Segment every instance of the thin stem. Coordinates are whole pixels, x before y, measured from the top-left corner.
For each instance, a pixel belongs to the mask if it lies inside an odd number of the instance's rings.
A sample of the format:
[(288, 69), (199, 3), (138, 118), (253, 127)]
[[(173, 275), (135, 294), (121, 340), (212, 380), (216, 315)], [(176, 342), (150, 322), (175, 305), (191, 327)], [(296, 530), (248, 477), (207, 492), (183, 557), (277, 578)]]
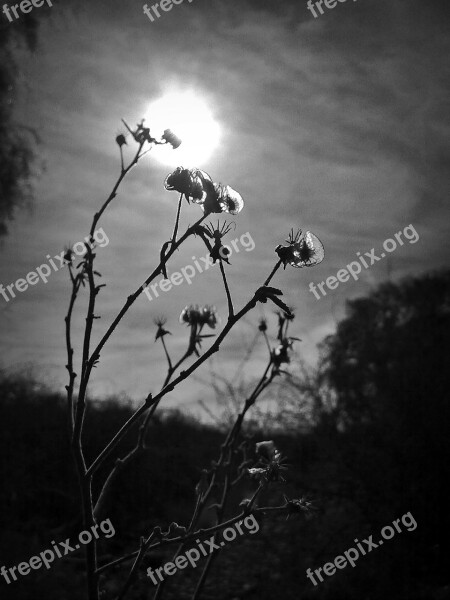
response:
[(121, 172), (122, 174), (125, 170), (124, 163), (123, 148), (121, 144), (119, 147), (120, 152), (121, 166)]
[[(179, 359), (175, 365), (172, 364), (168, 355), (166, 354), (169, 361), (169, 366), (167, 374), (161, 389), (164, 389), (168, 384), (176, 371), (187, 358), (193, 354), (195, 345), (195, 333), (192, 329), (188, 348), (184, 355)], [(158, 407), (160, 399), (157, 402), (153, 403), (147, 415), (143, 424), (140, 429), (138, 441), (138, 446), (144, 448), (145, 442), (145, 435), (152, 417)]]
[(91, 248), (86, 244), (87, 249), (86, 270), (88, 276), (89, 292), (89, 299), (83, 347), (82, 365), (81, 376), (83, 378), (89, 356), (90, 342), (94, 318), (95, 302), (96, 293), (93, 269), (93, 264), (95, 256), (93, 253)]
[[(209, 555), (192, 597), (192, 600), (198, 600), (202, 591), (208, 575), (214, 561), (219, 557), (220, 549), (214, 553)], [(218, 519), (219, 523), (222, 521), (228, 496), (230, 489), (228, 475), (226, 475), (221, 504), (218, 513)], [(260, 481), (259, 485), (246, 507), (243, 514), (247, 515), (252, 512), (253, 505), (262, 491), (267, 485), (267, 481)], [(215, 542), (215, 537), (213, 541)]]
[(70, 436), (73, 436), (74, 424), (74, 410), (73, 395), (75, 379), (77, 375), (74, 371), (73, 366), (73, 356), (74, 352), (71, 340), (71, 322), (74, 306), (80, 285), (80, 281), (79, 278), (74, 278), (70, 264), (69, 269), (72, 286), (72, 290), (67, 314), (65, 318), (65, 332), (66, 338), (67, 360), (66, 368), (69, 374), (69, 383), (66, 387), (67, 393), (69, 426)]
[[(196, 505), (187, 531), (190, 533), (195, 526), (201, 513), (210, 497), (215, 485), (217, 472), (230, 457), (234, 447), (245, 416), (247, 412), (254, 403), (257, 397), (270, 383), (272, 379), (267, 381), (267, 374), (272, 362), (270, 360), (264, 372), (251, 394), (247, 399), (241, 412), (238, 416), (234, 425), (230, 430), (224, 443), (222, 446), (219, 458), (208, 489), (202, 497), (197, 499)], [(226, 476), (222, 499), (218, 514), (219, 522), (223, 516), (229, 490), (234, 485), (234, 481), (228, 485), (231, 469), (231, 463), (228, 468), (228, 474)], [(158, 600), (162, 595), (166, 582), (162, 582), (158, 587), (153, 600)], [(180, 545), (172, 558), (173, 563), (186, 545), (183, 541)], [(208, 559), (205, 569), (206, 571), (205, 578), (212, 562)]]
[[(213, 562), (220, 551), (220, 550), (215, 553), (208, 556), (207, 560), (193, 594), (192, 600), (196, 600), (201, 592), (202, 589), (208, 575)], [(218, 524), (222, 522), (228, 494), (229, 490), (229, 479), (228, 475), (225, 475), (225, 479), (222, 496), (217, 518)], [(214, 536), (213, 543), (215, 542), (217, 536)]]
[[(175, 556), (177, 557), (188, 541), (199, 536), (205, 532), (200, 530), (195, 533), (191, 533), (197, 519), (213, 488), (215, 475), (213, 477), (210, 485), (205, 495), (197, 500), (196, 507), (192, 520), (187, 531), (188, 535), (170, 540), (165, 543), (181, 542)], [(220, 530), (252, 512), (264, 511), (267, 509), (253, 509), (253, 505), (266, 483), (261, 482), (242, 514), (224, 523), (220, 522), (213, 527), (206, 531), (207, 534)], [(258, 383), (253, 392), (246, 402), (242, 413), (239, 415), (238, 422), (242, 423), (244, 416), (256, 398), (257, 394), (261, 393), (270, 382), (272, 378), (263, 385), (260, 383), (265, 381), (270, 362), (261, 379)], [(142, 541), (140, 550), (106, 565), (98, 569), (98, 573), (132, 558), (137, 555), (137, 559), (132, 568), (132, 572), (137, 570), (138, 563), (142, 561), (144, 555)], [(237, 436), (236, 428), (232, 428), (235, 433), (233, 436), (231, 431), (222, 449), (218, 465), (222, 464), (227, 453), (227, 448), (234, 444)], [(228, 493), (233, 484), (229, 482), (229, 477), (227, 474), (226, 478), (218, 518), (222, 520)], [(212, 562), (212, 557), (207, 564), (197, 588), (199, 594), (205, 580)], [(164, 586), (159, 585), (155, 593), (154, 599), (156, 600), (161, 597)], [(150, 550), (166, 542), (164, 541), (151, 546), (147, 542), (145, 551)], [(268, 507), (269, 510), (285, 510), (285, 506), (279, 507)], [(130, 573), (127, 583), (131, 581), (132, 574)]]
[(272, 351), (268, 338), (266, 331), (263, 331), (263, 335), (266, 342), (269, 353), (270, 356), (272, 352)]
[(147, 278), (144, 283), (132, 294), (128, 297), (125, 303), (94, 350), (91, 355), (88, 361), (88, 366), (86, 370), (86, 377), (88, 378), (93, 367), (94, 362), (99, 358), (102, 349), (126, 313), (142, 292), (157, 275), (161, 273), (163, 267), (179, 246), (194, 232), (196, 228), (204, 219), (205, 215), (202, 216), (202, 217), (186, 230), (185, 234), (174, 244), (173, 244), (165, 257)]
[[(95, 287), (93, 269), (93, 262), (95, 257), (88, 243), (86, 246), (88, 254), (86, 268), (88, 277), (90, 294), (83, 345), (83, 350), (81, 376), (80, 386), (76, 410), (75, 423), (73, 429), (73, 435), (80, 439), (83, 427), (85, 408), (85, 400), (87, 385), (89, 379), (89, 375), (93, 365), (88, 365), (90, 341), (94, 316), (96, 291)], [(121, 172), (114, 185), (110, 194), (98, 212), (94, 215), (89, 234), (90, 241), (92, 241), (96, 226), (100, 219), (112, 200), (116, 197), (119, 186), (130, 171), (138, 162), (143, 145), (141, 142), (133, 159), (126, 169), (121, 168)]]
[(260, 331), (256, 331), (255, 335), (248, 348), (245, 356), (239, 365), (236, 371), (232, 380), (233, 383), (237, 381), (243, 370), (245, 366), (248, 362), (256, 346), (257, 341), (259, 336)]
[[(243, 511), (238, 515), (220, 524), (215, 525), (208, 529), (199, 529), (194, 532), (183, 537), (179, 536), (176, 538), (167, 539), (159, 541), (151, 545), (146, 551), (151, 551), (162, 546), (166, 546), (183, 542), (187, 543), (203, 535), (208, 535), (216, 531), (227, 528), (249, 514), (247, 511)], [(100, 574), (123, 563), (131, 560), (139, 554), (139, 549), (101, 566), (97, 570), (97, 574)], [(267, 512), (286, 512), (286, 505), (280, 505), (282, 506), (253, 508), (250, 512), (256, 515), (260, 514), (262, 515)]]
[(133, 582), (136, 577), (138, 570), (152, 541), (154, 537), (154, 533), (152, 532), (149, 537), (145, 540), (141, 537), (141, 544), (139, 552), (130, 572), (124, 585), (121, 592), (116, 600), (123, 600), (127, 592), (131, 586)]
[(146, 411), (150, 407), (154, 401), (150, 394), (145, 401), (126, 422), (110, 442), (94, 461), (86, 472), (86, 477), (91, 477), (100, 466), (106, 458), (126, 434), (130, 428)]
[(197, 339), (197, 335), (199, 335), (201, 331), (201, 326), (199, 330), (196, 323), (191, 325), (191, 328), (188, 345), (186, 352), (182, 356), (169, 371), (163, 384), (162, 389), (168, 384), (173, 375), (176, 371), (186, 359), (192, 355), (195, 351)]
[(90, 237), (92, 238), (95, 231), (95, 228), (99, 221), (102, 215), (105, 211), (109, 205), (112, 200), (116, 197), (118, 189), (125, 178), (132, 169), (138, 162), (141, 157), (141, 151), (145, 142), (141, 142), (136, 153), (134, 157), (127, 167), (124, 169), (122, 164), (121, 172), (115, 184), (114, 185), (110, 194), (98, 212), (94, 215), (90, 231)]
[[(151, 420), (159, 404), (160, 400), (152, 403), (150, 408), (143, 423), (140, 427), (136, 446), (122, 459), (118, 459), (115, 465), (104, 483), (98, 498), (94, 511), (95, 516), (98, 516), (101, 512), (105, 503), (108, 493), (114, 482), (117, 478), (119, 471), (124, 469), (132, 460), (136, 456), (145, 450), (145, 435)], [(170, 356), (165, 346), (164, 340), (164, 336), (161, 337), (169, 364), (168, 372), (161, 390), (167, 385), (175, 371), (186, 358), (192, 354), (193, 350), (190, 350), (192, 344), (195, 339), (195, 332), (191, 332), (191, 337), (188, 349), (182, 358), (173, 366), (171, 362)]]
[(177, 378), (163, 388), (153, 399), (150, 393), (143, 405), (135, 412), (94, 461), (88, 470), (87, 475), (93, 474), (111, 453), (127, 432), (130, 426), (153, 404), (160, 401), (166, 394), (172, 391), (180, 383), (188, 377), (213, 354), (219, 350), (220, 344), (235, 324), (239, 320), (256, 305), (257, 300), (255, 296), (230, 320), (229, 320), (219, 335), (209, 349), (184, 371), (179, 374)]
[[(162, 390), (153, 399), (150, 393), (143, 405), (135, 412), (94, 461), (85, 473), (85, 478), (90, 482), (93, 474), (109, 456), (136, 420), (150, 408), (149, 414), (153, 414), (160, 400), (193, 372), (214, 353), (218, 351), (220, 344), (234, 325), (250, 310), (256, 306), (258, 299), (256, 294), (236, 315), (232, 314), (224, 328), (210, 348), (187, 369), (181, 372), (175, 380), (163, 386)], [(234, 444), (242, 421), (247, 411), (254, 402), (257, 394), (264, 389), (270, 362), (261, 380), (248, 400), (239, 419), (239, 427), (234, 430), (234, 435), (227, 438), (228, 445)], [(196, 515), (192, 519), (189, 530), (191, 530), (200, 513), (200, 505), (206, 502), (206, 498), (202, 498), (197, 505)], [(220, 516), (222, 516), (229, 488), (229, 477), (227, 476)], [(137, 450), (143, 449), (143, 438), (148, 418), (141, 428)], [(106, 494), (106, 489), (110, 485), (105, 485), (100, 496), (97, 507), (100, 509)], [(226, 453), (226, 448), (222, 448), (220, 463), (223, 463)], [(106, 482), (110, 484), (115, 474), (115, 468)], [(208, 497), (212, 490), (215, 474), (206, 495)], [(176, 365), (169, 367), (169, 373), (180, 365), (180, 360)], [(126, 458), (132, 458), (134, 450)], [(246, 507), (245, 515), (250, 509)], [(142, 554), (138, 553), (138, 561)], [(130, 580), (134, 572), (132, 568)], [(170, 251), (175, 251), (173, 246)], [(185, 538), (181, 543), (185, 544)], [(158, 597), (158, 589), (155, 597)], [(182, 242), (183, 237), (177, 245)]]
[(171, 240), (173, 245), (176, 243), (176, 236), (177, 236), (180, 217), (181, 208), (183, 196), (181, 192), (180, 197), (178, 203), (177, 212), (174, 229), (173, 234)]
[(279, 268), (281, 266), (282, 262), (280, 259), (276, 264), (269, 276), (266, 280), (264, 284), (264, 286), (268, 286), (271, 280)]
[(100, 520), (102, 518), (106, 504), (108, 493), (120, 474), (143, 449), (139, 444), (131, 450), (123, 459), (117, 459), (113, 468), (109, 474), (101, 490), (94, 508), (93, 513), (96, 520)]
[(162, 335), (160, 339), (168, 362), (168, 365), (169, 371), (172, 370), (172, 362), (164, 339), (164, 335)]
[[(80, 490), (82, 509), (82, 517), (84, 530), (88, 530), (95, 525), (95, 520), (93, 514), (91, 478), (86, 477), (86, 466), (82, 449), (80, 437), (73, 436), (72, 441), (72, 449), (75, 461)], [(87, 578), (88, 600), (99, 600), (98, 580), (97, 569), (97, 546), (95, 537), (93, 537), (89, 543), (85, 545), (85, 557)]]
[[(251, 512), (256, 514), (261, 513), (267, 508), (256, 508), (251, 511), (245, 510), (229, 520), (206, 529), (201, 528), (190, 534), (169, 539), (163, 539), (152, 544), (147, 549), (147, 551), (151, 551), (162, 546), (166, 546), (183, 542), (187, 543), (199, 537), (208, 535), (229, 527), (247, 515)], [(132, 559), (139, 554), (139, 550), (137, 550), (102, 566), (97, 569), (97, 575), (115, 566)], [(284, 506), (279, 508), (285, 510)]]
[(234, 318), (233, 317), (234, 313), (234, 309), (232, 300), (230, 292), (222, 259), (219, 259), (219, 264), (222, 277), (223, 280), (226, 293), (228, 305), (228, 319)]

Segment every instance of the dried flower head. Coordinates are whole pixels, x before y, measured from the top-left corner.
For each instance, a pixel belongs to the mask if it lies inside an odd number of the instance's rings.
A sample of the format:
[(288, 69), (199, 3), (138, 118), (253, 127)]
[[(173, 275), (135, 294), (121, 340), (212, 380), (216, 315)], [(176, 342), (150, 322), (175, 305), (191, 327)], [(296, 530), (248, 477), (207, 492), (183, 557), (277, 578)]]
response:
[(181, 313), (180, 318), (180, 322), (190, 325), (197, 325), (201, 326), (208, 325), (213, 330), (218, 322), (217, 312), (215, 307), (207, 305), (203, 307), (199, 307), (199, 305), (191, 305), (185, 307)]
[(275, 250), (286, 269), (287, 263), (294, 267), (298, 268), (314, 266), (322, 262), (324, 255), (324, 248), (319, 238), (308, 230), (303, 236), (300, 228), (295, 235), (292, 229), (286, 242), (288, 246), (278, 245)]
[(154, 319), (154, 323), (157, 327), (157, 332), (155, 337), (155, 341), (163, 337), (168, 334), (172, 334), (170, 332), (164, 328), (165, 323), (166, 325), (167, 319), (164, 317), (158, 317)]
[(208, 190), (213, 190), (214, 186), (211, 177), (205, 172), (197, 168), (187, 169), (179, 167), (166, 177), (164, 185), (168, 191), (176, 191), (184, 195), (188, 202), (193, 201), (197, 203), (203, 202), (206, 196)]
[(267, 482), (280, 482), (284, 484), (285, 480), (282, 472), (287, 470), (284, 457), (277, 451), (273, 458), (269, 460), (263, 457), (260, 459), (264, 466), (251, 468), (247, 469), (249, 475), (259, 481), (264, 480)]
[(178, 167), (175, 171), (167, 176), (164, 184), (166, 189), (170, 191), (177, 191), (185, 196), (187, 201), (192, 201), (200, 205), (203, 210), (206, 214), (217, 213), (222, 213), (237, 214), (242, 210), (244, 203), (242, 196), (228, 185), (215, 184), (207, 173), (197, 168), (189, 169)]
[(310, 513), (316, 510), (316, 508), (311, 501), (305, 498), (295, 499), (288, 499), (284, 494), (285, 506), (287, 513), (286, 520), (288, 520), (292, 515), (296, 515), (302, 513)]
[(69, 247), (66, 247), (64, 253), (64, 260), (66, 264), (72, 265), (74, 258), (75, 255), (73, 250)]
[(282, 364), (289, 364), (291, 359), (290, 357), (290, 353), (293, 347), (293, 343), (297, 339), (288, 337), (283, 339), (279, 345), (273, 350), (272, 357), (272, 361), (275, 367), (275, 368), (279, 368)]
[(148, 127), (144, 127), (143, 122), (144, 124), (145, 119), (142, 119), (140, 123), (136, 125), (136, 129), (133, 131), (123, 118), (122, 121), (129, 132), (133, 137), (138, 144), (143, 144), (147, 141), (148, 143), (152, 143), (157, 141), (150, 135), (150, 130)]
[[(228, 223), (225, 220), (221, 227), (218, 220), (216, 227), (212, 222), (198, 228), (200, 234), (203, 233), (202, 237), (210, 251), (211, 258), (215, 264), (219, 260), (223, 260), (229, 264), (228, 256), (231, 250), (222, 244), (222, 239), (231, 229), (235, 223)], [(204, 236), (206, 236), (214, 240), (214, 246), (211, 246), (208, 241)]]
[(221, 240), (225, 235), (229, 233), (233, 226), (236, 227), (236, 225), (234, 222), (228, 223), (225, 220), (221, 227), (218, 220), (216, 226), (211, 222), (203, 226), (203, 229), (206, 234), (207, 235), (216, 242)]
[(228, 185), (223, 185), (219, 183), (214, 185), (215, 191), (217, 195), (217, 200), (220, 210), (216, 210), (212, 212), (225, 212), (234, 215), (238, 214), (243, 209), (244, 203), (242, 196), (235, 190)]
[(261, 456), (270, 461), (276, 458), (281, 453), (277, 449), (274, 442), (272, 440), (266, 441), (256, 443), (256, 453)]

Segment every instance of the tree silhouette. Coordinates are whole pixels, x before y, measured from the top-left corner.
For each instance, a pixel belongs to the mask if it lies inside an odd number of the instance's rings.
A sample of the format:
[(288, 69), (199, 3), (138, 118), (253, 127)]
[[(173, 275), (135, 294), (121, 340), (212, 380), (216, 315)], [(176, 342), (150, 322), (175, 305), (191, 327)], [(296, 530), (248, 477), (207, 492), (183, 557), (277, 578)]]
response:
[(348, 425), (382, 422), (389, 416), (390, 421), (401, 421), (404, 426), (420, 426), (443, 434), (441, 416), (448, 413), (446, 396), (449, 380), (445, 351), (450, 322), (450, 271), (442, 273), (428, 274), (420, 278), (406, 280), (399, 284), (386, 283), (368, 297), (348, 302), (348, 316), (339, 324), (336, 334), (327, 338), (324, 343), (324, 365), (328, 380), (337, 393), (340, 418)]
[(374, 507), (384, 505), (389, 511), (414, 509), (416, 518), (422, 522), (422, 552), (434, 552), (434, 581), (444, 580), (450, 554), (446, 533), (450, 528), (448, 509), (449, 499), (445, 484), (450, 456), (450, 438), (448, 434), (450, 419), (448, 392), (450, 381), (448, 358), (448, 341), (450, 334), (450, 270), (404, 280), (398, 284), (385, 283), (369, 296), (348, 302), (347, 316), (338, 326), (336, 334), (328, 337), (323, 344), (322, 375), (335, 394), (337, 419), (344, 433), (339, 442), (343, 455)]
[(35, 145), (38, 140), (36, 132), (30, 127), (23, 126), (14, 120), (14, 103), (16, 95), (15, 85), (17, 72), (17, 66), (14, 56), (14, 51), (17, 44), (24, 43), (31, 52), (36, 48), (38, 23), (32, 15), (22, 15), (18, 22), (10, 23), (4, 19), (0, 20), (0, 237), (6, 235), (8, 231), (7, 224), (14, 216), (16, 207), (22, 206), (30, 201), (32, 194), (31, 179), (35, 162)]

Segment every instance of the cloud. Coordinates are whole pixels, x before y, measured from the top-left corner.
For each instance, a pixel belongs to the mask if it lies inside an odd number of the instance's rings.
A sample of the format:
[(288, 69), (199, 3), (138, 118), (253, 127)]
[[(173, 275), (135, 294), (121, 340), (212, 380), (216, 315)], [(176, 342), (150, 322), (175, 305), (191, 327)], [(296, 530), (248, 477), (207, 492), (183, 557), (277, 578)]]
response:
[[(411, 222), (421, 234), (421, 242), (398, 250), (392, 257), (391, 273), (396, 277), (439, 266), (445, 262), (446, 214), (449, 191), (449, 118), (446, 108), (449, 80), (445, 58), (449, 53), (450, 37), (444, 26), (449, 10), (447, 2), (350, 0), (314, 20), (303, 1), (289, 0), (198, 0), (180, 5), (152, 24), (143, 14), (141, 1), (100, 0), (89, 4), (72, 2), (73, 15), (54, 5), (52, 21), (43, 25), (40, 54), (21, 64), (28, 87), (18, 116), (36, 123), (44, 140), (49, 169), (41, 184), (34, 214), (15, 225), (15, 238), (7, 240), (0, 281), (10, 283), (39, 264), (40, 257), (84, 236), (91, 217), (109, 191), (118, 171), (118, 151), (114, 141), (122, 116), (136, 123), (152, 100), (174, 86), (192, 88), (207, 99), (223, 130), (223, 144), (206, 165), (183, 165), (204, 167), (216, 179), (230, 184), (243, 194), (247, 206), (237, 219), (236, 235), (249, 230), (257, 245), (254, 252), (234, 257), (229, 280), (239, 306), (267, 276), (275, 261), (274, 247), (284, 240), (291, 226), (313, 230), (326, 247), (326, 260), (315, 269), (289, 269), (276, 275), (275, 283), (286, 290), (287, 304), (297, 305), (304, 355), (315, 356), (314, 344), (333, 328), (347, 296), (361, 295), (386, 276), (386, 266), (372, 268), (368, 282), (355, 283), (317, 303), (306, 288), (310, 281), (321, 282), (353, 259), (357, 251), (366, 252)], [(145, 279), (171, 230), (177, 198), (162, 189), (167, 169), (147, 158), (133, 173), (102, 222), (111, 242), (106, 254), (99, 257), (99, 268), (108, 286), (100, 295), (102, 318), (95, 326), (102, 332), (130, 293)], [(101, 391), (104, 381), (142, 395), (163, 364), (154, 347), (144, 350), (153, 337), (152, 318), (162, 310), (176, 317), (185, 304), (202, 300), (217, 304), (222, 314), (227, 314), (219, 275), (210, 271), (197, 278), (194, 285), (165, 294), (163, 306), (139, 300), (132, 315), (121, 324), (93, 386)], [(46, 298), (31, 290), (22, 314), (9, 325), (7, 344), (16, 359), (31, 338), (37, 362), (54, 364), (63, 349), (60, 325), (64, 292), (54, 283), (46, 285)], [(176, 256), (172, 271), (205, 252), (197, 238)], [(37, 327), (30, 327), (30, 311), (52, 331), (50, 346)], [(227, 366), (236, 358), (236, 342), (232, 340), (221, 349)], [(183, 207), (183, 227), (199, 216), (199, 207)], [(183, 344), (179, 333), (170, 341), (178, 351)]]

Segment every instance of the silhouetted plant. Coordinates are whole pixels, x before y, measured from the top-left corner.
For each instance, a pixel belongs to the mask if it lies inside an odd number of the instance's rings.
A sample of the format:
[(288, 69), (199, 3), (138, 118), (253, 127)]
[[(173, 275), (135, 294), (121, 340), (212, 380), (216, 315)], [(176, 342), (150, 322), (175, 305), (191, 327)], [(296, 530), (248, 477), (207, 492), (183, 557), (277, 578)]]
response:
[[(242, 308), (235, 309), (224, 266), (228, 262), (226, 249), (221, 242), (230, 229), (228, 224), (203, 224), (210, 214), (239, 214), (245, 205), (242, 196), (228, 185), (218, 184), (204, 171), (179, 167), (165, 179), (165, 189), (180, 193), (172, 236), (161, 248), (158, 264), (142, 285), (131, 293), (97, 345), (92, 350), (91, 339), (94, 323), (97, 318), (96, 303), (103, 284), (98, 282), (100, 275), (94, 268), (96, 255), (94, 233), (101, 217), (115, 197), (122, 182), (136, 164), (154, 145), (169, 144), (175, 149), (182, 143), (173, 132), (167, 129), (161, 139), (154, 138), (143, 121), (133, 129), (123, 122), (138, 148), (126, 167), (123, 150), (128, 144), (124, 133), (115, 137), (120, 153), (120, 174), (110, 194), (93, 219), (84, 257), (76, 267), (72, 260), (67, 261), (72, 288), (66, 322), (67, 368), (69, 375), (67, 388), (68, 411), (73, 450), (80, 487), (84, 529), (89, 530), (103, 514), (105, 503), (121, 472), (139, 455), (146, 451), (146, 434), (153, 416), (162, 399), (190, 376), (210, 357), (219, 350), (221, 344), (236, 324), (259, 303), (270, 301), (279, 309), (277, 344), (273, 349), (266, 334), (267, 326), (260, 324), (259, 329), (267, 344), (268, 352), (267, 364), (260, 379), (245, 400), (219, 452), (219, 456), (203, 473), (195, 489), (196, 499), (190, 522), (182, 526), (172, 523), (165, 533), (158, 527), (143, 533), (138, 549), (101, 566), (97, 561), (97, 542), (95, 538), (85, 547), (88, 600), (99, 600), (99, 577), (118, 565), (134, 561), (117, 599), (122, 600), (135, 582), (146, 555), (162, 546), (177, 545), (173, 561), (191, 540), (219, 531), (251, 515), (260, 520), (266, 513), (281, 512), (289, 516), (310, 510), (308, 501), (285, 498), (279, 506), (258, 507), (257, 503), (264, 490), (274, 483), (283, 482), (287, 464), (272, 441), (258, 442), (254, 448), (240, 431), (247, 413), (276, 377), (281, 376), (290, 360), (290, 353), (296, 338), (288, 336), (288, 326), (295, 316), (281, 299), (282, 291), (269, 285), (281, 265), (298, 267), (313, 266), (323, 259), (323, 247), (318, 238), (309, 232), (288, 236), (287, 245), (276, 247), (277, 260), (270, 274)], [(160, 340), (167, 362), (167, 373), (161, 389), (155, 394), (151, 392), (89, 466), (86, 462), (82, 439), (86, 413), (88, 383), (104, 348), (119, 324), (144, 289), (160, 274), (167, 278), (166, 266), (175, 252), (191, 236), (198, 236), (208, 249), (213, 262), (218, 262), (228, 306), (228, 314), (223, 327), (217, 334), (205, 333), (216, 329), (220, 321), (213, 306), (189, 305), (182, 310), (179, 320), (189, 328), (187, 348), (178, 360), (173, 360), (165, 339), (171, 332), (166, 328), (167, 320), (160, 317), (154, 322), (157, 328), (155, 341)], [(76, 376), (71, 332), (73, 311), (81, 287), (87, 287), (89, 298), (83, 342), (80, 381), (77, 398), (74, 393)], [(119, 443), (137, 422), (140, 423), (136, 443), (127, 455), (115, 461), (103, 483), (97, 498), (93, 497), (92, 479), (113, 455)], [(245, 478), (255, 481), (255, 488), (250, 498), (243, 498), (236, 516), (226, 517), (231, 490)], [(203, 215), (178, 238), (178, 232), (183, 198), (200, 206)], [(209, 555), (192, 596), (193, 600), (199, 598), (213, 562), (218, 557), (219, 551)], [(206, 529), (199, 528), (199, 517), (206, 507), (215, 511), (215, 525)], [(155, 592), (155, 600), (163, 596), (165, 585), (160, 583)], [(202, 344), (209, 338), (215, 339), (202, 354)], [(196, 360), (181, 370), (182, 365), (193, 355)], [(220, 500), (210, 505), (213, 497)]]

